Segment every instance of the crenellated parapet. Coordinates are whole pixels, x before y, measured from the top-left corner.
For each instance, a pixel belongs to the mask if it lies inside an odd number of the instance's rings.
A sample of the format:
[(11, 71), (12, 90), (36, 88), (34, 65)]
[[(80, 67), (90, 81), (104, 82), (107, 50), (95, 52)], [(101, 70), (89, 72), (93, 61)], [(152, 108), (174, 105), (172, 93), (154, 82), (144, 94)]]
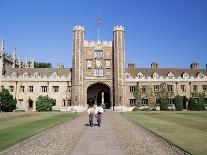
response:
[(88, 40), (84, 40), (84, 47), (94, 47), (98, 45), (100, 45), (106, 47), (112, 47), (112, 41), (106, 41), (108, 40), (104, 41), (98, 41)]
[(116, 25), (113, 30), (116, 31), (124, 31), (124, 27), (121, 25)]
[(77, 25), (73, 27), (73, 31), (84, 31), (84, 27), (81, 25)]

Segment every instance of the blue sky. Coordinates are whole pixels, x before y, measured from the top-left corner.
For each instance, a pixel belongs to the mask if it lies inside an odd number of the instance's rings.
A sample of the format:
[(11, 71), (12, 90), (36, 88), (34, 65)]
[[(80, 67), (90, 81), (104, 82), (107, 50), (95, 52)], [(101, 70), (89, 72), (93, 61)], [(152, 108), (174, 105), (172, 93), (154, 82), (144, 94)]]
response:
[(26, 57), (30, 59), (34, 58), (38, 61), (51, 62), (55, 67), (57, 63), (62, 63), (67, 67), (71, 67), (72, 63), (72, 27), (77, 24), (82, 24), (85, 28), (85, 39), (90, 40), (97, 40), (97, 20), (100, 14), (102, 21), (100, 38), (103, 40), (111, 40), (113, 27), (118, 24), (122, 24), (125, 28), (126, 54), (126, 64), (129, 62), (135, 62), (137, 67), (149, 67), (151, 62), (159, 62), (159, 67), (181, 67), (188, 68), (191, 63), (196, 61), (200, 63), (201, 68), (204, 68), (207, 63), (207, 0), (81, 0), (0, 0), (0, 38), (5, 40), (6, 49), (10, 54), (14, 48), (17, 48), (17, 55), (22, 57), (25, 61)]

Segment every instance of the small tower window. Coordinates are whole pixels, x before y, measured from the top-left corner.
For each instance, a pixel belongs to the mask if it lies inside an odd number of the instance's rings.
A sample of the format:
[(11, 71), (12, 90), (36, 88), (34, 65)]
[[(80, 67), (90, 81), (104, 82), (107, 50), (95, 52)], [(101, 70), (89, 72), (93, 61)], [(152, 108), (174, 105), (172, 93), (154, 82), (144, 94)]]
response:
[(103, 50), (95, 50), (95, 58), (98, 59), (102, 59), (103, 55)]

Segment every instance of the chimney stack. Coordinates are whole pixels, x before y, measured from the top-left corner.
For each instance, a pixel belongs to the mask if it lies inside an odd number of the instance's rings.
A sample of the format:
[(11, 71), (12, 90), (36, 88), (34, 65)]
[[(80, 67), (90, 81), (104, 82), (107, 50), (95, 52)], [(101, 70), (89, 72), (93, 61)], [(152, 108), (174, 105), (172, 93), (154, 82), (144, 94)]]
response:
[(57, 68), (64, 68), (64, 65), (62, 64), (57, 64)]
[(199, 63), (195, 62), (194, 62), (190, 65), (191, 69), (199, 69)]
[(128, 63), (128, 67), (129, 69), (134, 68), (135, 68), (135, 64), (133, 63)]
[(157, 62), (153, 62), (152, 64), (151, 62), (151, 68), (153, 69), (157, 69), (159, 64)]

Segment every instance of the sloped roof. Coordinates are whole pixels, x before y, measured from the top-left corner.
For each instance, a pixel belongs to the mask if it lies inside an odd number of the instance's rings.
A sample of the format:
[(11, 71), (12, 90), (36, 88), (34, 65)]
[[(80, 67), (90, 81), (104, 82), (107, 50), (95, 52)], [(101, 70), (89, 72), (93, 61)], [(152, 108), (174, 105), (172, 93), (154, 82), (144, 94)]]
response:
[(198, 76), (196, 75), (200, 72), (204, 74), (206, 77), (207, 75), (207, 69), (192, 69), (176, 68), (125, 68), (125, 72), (128, 72), (131, 76), (135, 77), (140, 71), (144, 76), (153, 76), (151, 75), (155, 72), (161, 76), (167, 76), (170, 71), (175, 77), (182, 76), (183, 73), (185, 72), (191, 76)]
[(15, 73), (16, 71), (17, 75), (21, 75), (21, 76), (26, 72), (31, 76), (35, 75), (33, 74), (37, 72), (41, 75), (39, 76), (51, 76), (54, 72), (58, 74), (60, 76), (65, 75), (63, 76), (68, 76), (70, 73), (72, 69), (70, 68), (9, 68), (8, 70), (7, 68), (5, 75), (7, 76), (11, 76), (14, 71)]

